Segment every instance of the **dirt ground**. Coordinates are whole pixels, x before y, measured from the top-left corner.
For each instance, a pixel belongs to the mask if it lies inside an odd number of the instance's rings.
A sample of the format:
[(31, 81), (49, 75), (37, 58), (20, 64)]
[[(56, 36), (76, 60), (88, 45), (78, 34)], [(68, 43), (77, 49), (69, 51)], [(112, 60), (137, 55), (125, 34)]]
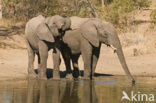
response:
[[(0, 49), (0, 70), (1, 68), (0, 76), (0, 80), (13, 79), (18, 79), (16, 78), (25, 79), (27, 76), (27, 66), (28, 62), (27, 53), (26, 49)], [(154, 54), (149, 54), (137, 56), (130, 56), (132, 55), (125, 54), (126, 60), (130, 70), (133, 75), (140, 76), (152, 76), (152, 77), (156, 76), (156, 55)], [(101, 52), (98, 64), (96, 69), (96, 73), (104, 74), (119, 75), (125, 75), (125, 74), (122, 68), (118, 59), (117, 55), (113, 53), (113, 52), (111, 49), (104, 46), (102, 46)], [(49, 52), (48, 64), (48, 68), (53, 68), (52, 53), (52, 51)], [(83, 69), (83, 61), (81, 57), (80, 56), (79, 62), (79, 66), (82, 71)], [(63, 58), (60, 67), (62, 72), (63, 71), (65, 70), (65, 66), (63, 60)], [(37, 67), (37, 58), (36, 56), (35, 63), (35, 70)]]

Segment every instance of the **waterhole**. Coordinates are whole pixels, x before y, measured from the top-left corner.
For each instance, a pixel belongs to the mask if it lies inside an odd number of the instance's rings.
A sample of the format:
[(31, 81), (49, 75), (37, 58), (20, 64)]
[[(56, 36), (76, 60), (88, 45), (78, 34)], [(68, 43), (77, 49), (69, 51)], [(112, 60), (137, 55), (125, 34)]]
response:
[[(33, 80), (20, 80), (12, 81), (2, 81), (0, 84), (0, 103), (156, 103), (156, 78), (148, 77), (135, 77), (136, 81), (136, 85), (132, 85), (128, 78), (124, 76), (114, 76), (110, 77), (97, 78), (94, 80), (49, 80), (45, 81)], [(125, 92), (129, 99), (122, 98), (126, 95), (124, 94)], [(142, 98), (143, 93), (144, 94), (146, 95)], [(152, 96), (153, 94), (154, 98), (150, 96)]]

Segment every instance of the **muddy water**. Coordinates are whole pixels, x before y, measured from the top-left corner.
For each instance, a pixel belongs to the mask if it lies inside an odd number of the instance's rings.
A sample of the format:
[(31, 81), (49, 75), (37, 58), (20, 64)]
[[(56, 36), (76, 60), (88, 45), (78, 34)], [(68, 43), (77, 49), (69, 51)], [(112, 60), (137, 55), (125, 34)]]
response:
[[(137, 83), (133, 86), (126, 77), (122, 76), (114, 76), (110, 77), (99, 77), (94, 80), (95, 81), (79, 80), (75, 81), (62, 79), (63, 80), (57, 81), (52, 80), (44, 81), (33, 80), (25, 81), (4, 81), (0, 82), (0, 103), (156, 103), (156, 78), (148, 77), (136, 77)], [(121, 102), (122, 96), (123, 98), (123, 93), (126, 93), (130, 100), (124, 99)], [(131, 98), (132, 95), (136, 97)], [(152, 96), (153, 94), (154, 98)]]

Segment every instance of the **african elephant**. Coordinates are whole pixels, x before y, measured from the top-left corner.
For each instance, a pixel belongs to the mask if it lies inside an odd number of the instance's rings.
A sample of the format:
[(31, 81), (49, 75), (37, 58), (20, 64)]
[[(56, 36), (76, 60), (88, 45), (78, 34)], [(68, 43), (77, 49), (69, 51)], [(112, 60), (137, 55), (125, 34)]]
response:
[[(103, 43), (108, 46), (113, 48), (114, 50), (117, 54), (121, 64), (124, 70), (128, 76), (132, 81), (132, 82), (136, 82), (135, 81), (128, 68), (126, 63), (125, 59), (120, 42), (116, 30), (113, 26), (113, 25), (107, 22), (102, 21), (101, 19), (95, 18), (90, 18), (90, 19), (84, 22), (80, 27), (80, 28), (73, 30), (68, 30), (63, 37), (63, 41), (61, 49), (62, 54), (65, 55), (69, 55), (67, 56), (63, 56), (67, 58), (64, 58), (66, 62), (64, 63), (70, 67), (69, 61), (72, 60), (73, 68), (74, 68), (73, 75), (74, 77), (78, 77), (79, 75), (78, 59), (81, 53), (84, 63), (84, 79), (88, 79), (90, 78), (92, 79), (93, 74), (94, 74), (97, 63), (99, 56), (101, 45)], [(66, 69), (70, 69), (72, 68), (68, 68)]]
[(88, 20), (90, 19), (88, 18), (83, 18), (75, 16), (71, 16), (73, 17), (70, 17), (71, 23), (71, 28), (74, 29), (80, 28), (80, 25), (87, 21)]
[(38, 61), (39, 77), (41, 79), (46, 79), (46, 71), (47, 63), (48, 51), (51, 49), (53, 49), (53, 63), (54, 65), (53, 78), (60, 78), (59, 75), (59, 57), (60, 53), (59, 48), (60, 37), (62, 36), (60, 32), (63, 31), (64, 31), (70, 28), (71, 22), (70, 18), (57, 15), (45, 18), (44, 17), (40, 15), (40, 16), (35, 17), (28, 21), (26, 25), (25, 31), (26, 41), (28, 53), (28, 73), (30, 77), (36, 77), (36, 75), (33, 69), (35, 53), (38, 57)]

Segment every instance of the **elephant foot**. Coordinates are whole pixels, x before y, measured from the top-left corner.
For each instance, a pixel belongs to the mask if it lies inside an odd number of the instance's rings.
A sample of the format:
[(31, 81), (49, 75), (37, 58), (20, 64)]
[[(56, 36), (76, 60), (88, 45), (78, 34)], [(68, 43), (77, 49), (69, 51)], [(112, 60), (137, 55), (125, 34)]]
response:
[(87, 76), (82, 77), (83, 80), (90, 80), (91, 78)]
[(55, 81), (60, 81), (62, 79), (58, 78), (51, 78), (48, 80)]
[(72, 74), (66, 74), (66, 79), (73, 79), (73, 78)]
[(40, 79), (38, 80), (47, 80), (47, 78), (45, 74), (44, 73), (40, 73), (38, 78)]
[(34, 72), (32, 72), (28, 74), (28, 78), (33, 79), (37, 78), (37, 74)]
[(47, 77), (39, 77), (39, 80), (47, 80)]
[(83, 80), (91, 80), (88, 78), (83, 78)]
[(83, 80), (83, 79), (80, 75), (78, 78), (74, 78), (74, 80), (78, 81), (79, 80)]
[(58, 80), (60, 80), (60, 76), (59, 71), (55, 71), (54, 69), (53, 74), (53, 79)]
[(78, 78), (80, 74), (79, 70), (73, 70), (73, 73), (72, 74), (74, 78)]
[(60, 80), (60, 77), (54, 77), (51, 79), (56, 80)]

